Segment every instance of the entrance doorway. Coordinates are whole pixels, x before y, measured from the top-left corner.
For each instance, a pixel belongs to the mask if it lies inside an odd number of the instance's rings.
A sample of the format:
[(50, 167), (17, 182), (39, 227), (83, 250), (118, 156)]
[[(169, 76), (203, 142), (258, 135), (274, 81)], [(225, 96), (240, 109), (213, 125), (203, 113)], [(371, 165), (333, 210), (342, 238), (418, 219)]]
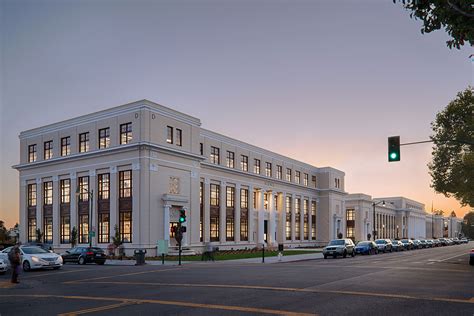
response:
[(177, 246), (177, 242), (175, 238), (175, 231), (176, 231), (178, 226), (178, 222), (170, 222), (169, 225), (170, 246)]

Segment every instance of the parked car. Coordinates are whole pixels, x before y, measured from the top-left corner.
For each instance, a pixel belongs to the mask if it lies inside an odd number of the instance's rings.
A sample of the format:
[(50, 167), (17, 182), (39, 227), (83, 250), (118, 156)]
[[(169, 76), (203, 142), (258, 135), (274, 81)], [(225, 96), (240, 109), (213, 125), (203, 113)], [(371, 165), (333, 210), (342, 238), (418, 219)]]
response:
[(69, 262), (77, 263), (78, 264), (95, 263), (99, 265), (103, 265), (106, 260), (106, 256), (105, 252), (101, 248), (95, 247), (87, 247), (77, 246), (61, 254), (61, 256), (63, 259), (64, 263)]
[(471, 249), (470, 254), (470, 258), (469, 263), (470, 265), (474, 265), (474, 249)]
[(391, 240), (392, 244), (392, 247), (393, 251), (403, 251), (404, 249), (403, 245), (400, 240)]
[(412, 240), (408, 239), (402, 239), (401, 241), (405, 250), (410, 250), (414, 249), (414, 245)]
[(420, 248), (427, 248), (431, 246), (428, 244), (428, 240), (422, 239), (419, 240), (420, 244)]
[(432, 248), (436, 245), (434, 245), (434, 241), (430, 239), (426, 240), (425, 241), (425, 248)]
[(416, 249), (420, 249), (422, 248), (421, 241), (417, 239), (416, 240), (412, 240), (413, 244), (413, 248)]
[(448, 245), (448, 241), (444, 238), (439, 238), (438, 241), (439, 239), (440, 246), (446, 246)]
[(51, 244), (45, 243), (43, 243), (31, 242), (24, 245), (25, 246), (36, 246), (41, 248), (49, 252), (53, 252), (53, 248)]
[(8, 269), (8, 264), (6, 260), (2, 259), (0, 259), (0, 274), (5, 274), (5, 273)]
[(461, 241), (461, 243), (466, 243), (467, 244), (469, 242), (467, 238), (462, 238)]
[[(26, 272), (32, 269), (51, 268), (55, 269), (59, 269), (62, 267), (63, 263), (62, 257), (58, 255), (45, 250), (37, 246), (20, 246), (21, 263), (24, 271)], [(9, 247), (0, 252), (0, 259), (8, 260), (8, 254), (12, 247)]]
[(378, 253), (378, 249), (377, 244), (373, 241), (361, 241), (356, 245), (355, 250), (356, 254), (368, 254), (368, 255), (372, 254), (376, 254)]
[(331, 255), (335, 258), (339, 255), (343, 256), (345, 258), (348, 254), (352, 256), (353, 258), (355, 255), (355, 246), (352, 240), (350, 239), (334, 239), (336, 240), (331, 240), (327, 246), (323, 248), (323, 255), (326, 260), (327, 256)]
[(375, 242), (378, 248), (379, 252), (392, 252), (392, 244), (390, 240), (388, 239), (376, 239)]
[(456, 237), (452, 239), (454, 244), (459, 245), (457, 244), (461, 244), (461, 242), (459, 238)]

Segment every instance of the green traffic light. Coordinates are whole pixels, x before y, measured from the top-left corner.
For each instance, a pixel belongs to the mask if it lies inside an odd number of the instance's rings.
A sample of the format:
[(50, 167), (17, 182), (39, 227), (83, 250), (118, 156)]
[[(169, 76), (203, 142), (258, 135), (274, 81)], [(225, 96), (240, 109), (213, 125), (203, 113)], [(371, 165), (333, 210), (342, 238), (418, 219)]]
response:
[(184, 217), (180, 217), (179, 220), (180, 224), (181, 223), (185, 222), (185, 218)]
[(394, 152), (390, 154), (390, 158), (393, 160), (397, 158), (398, 154), (397, 156), (397, 153), (394, 153)]

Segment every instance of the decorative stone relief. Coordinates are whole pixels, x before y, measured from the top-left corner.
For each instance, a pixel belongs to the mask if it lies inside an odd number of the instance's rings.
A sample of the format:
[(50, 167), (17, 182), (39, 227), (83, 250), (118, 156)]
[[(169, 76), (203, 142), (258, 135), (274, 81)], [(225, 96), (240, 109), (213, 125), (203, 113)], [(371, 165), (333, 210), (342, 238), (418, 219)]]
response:
[(169, 184), (169, 194), (179, 194), (179, 185), (180, 179), (176, 177), (170, 177)]

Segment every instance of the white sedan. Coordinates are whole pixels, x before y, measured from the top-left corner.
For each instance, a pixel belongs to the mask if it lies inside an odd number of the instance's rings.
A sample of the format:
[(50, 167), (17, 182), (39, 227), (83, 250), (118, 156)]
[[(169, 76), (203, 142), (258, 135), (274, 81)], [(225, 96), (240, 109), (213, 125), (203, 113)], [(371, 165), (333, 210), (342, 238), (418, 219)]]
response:
[[(51, 252), (49, 252), (39, 247), (35, 246), (20, 246), (20, 250), (22, 262), (22, 266), (24, 271), (28, 271), (32, 269), (49, 268), (58, 269), (62, 267), (63, 261), (61, 256)], [(0, 252), (0, 259), (2, 259), (9, 262), (8, 258), (8, 254), (12, 247), (9, 247)]]
[(8, 264), (6, 260), (0, 259), (0, 274), (5, 274), (5, 273), (8, 269)]

